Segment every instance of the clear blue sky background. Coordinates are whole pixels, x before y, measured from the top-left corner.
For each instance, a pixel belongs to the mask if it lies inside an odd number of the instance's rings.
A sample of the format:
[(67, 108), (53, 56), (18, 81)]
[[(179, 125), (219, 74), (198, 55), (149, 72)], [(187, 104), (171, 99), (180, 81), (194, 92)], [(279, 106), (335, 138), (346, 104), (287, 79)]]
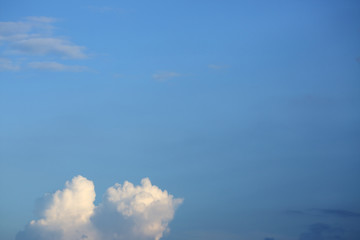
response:
[[(0, 137), (0, 224), (0, 240), (10, 240), (32, 219), (35, 202), (45, 193), (61, 189), (65, 181), (80, 173), (95, 182), (98, 203), (108, 186), (126, 180), (136, 183), (148, 176), (154, 184), (185, 200), (170, 225), (171, 231), (163, 240), (210, 240), (214, 239), (275, 240), (328, 240), (340, 231), (340, 239), (357, 240), (360, 234), (360, 1), (339, 1), (237, 1), (233, 0), (165, 1), (29, 1), (5, 0), (0, 3)], [(55, 39), (49, 47), (44, 43), (20, 44), (23, 34)], [(316, 237), (316, 227), (326, 237)]]

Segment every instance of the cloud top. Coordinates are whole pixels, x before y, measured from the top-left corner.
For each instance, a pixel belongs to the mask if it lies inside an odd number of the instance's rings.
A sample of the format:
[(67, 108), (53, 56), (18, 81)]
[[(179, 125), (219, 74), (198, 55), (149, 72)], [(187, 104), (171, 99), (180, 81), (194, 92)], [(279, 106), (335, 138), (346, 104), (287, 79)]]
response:
[(94, 186), (93, 182), (81, 176), (78, 176), (73, 178), (71, 182), (66, 182), (66, 186), (64, 190), (59, 190), (54, 193), (51, 199), (49, 206), (45, 209), (44, 214), (44, 218), (37, 221), (31, 222), (34, 224), (38, 224), (42, 225), (67, 228), (71, 226), (76, 226), (87, 222), (94, 211), (94, 207), (95, 207), (93, 203), (96, 195), (94, 190)]
[(168, 224), (173, 218), (176, 207), (182, 203), (182, 199), (176, 199), (165, 190), (162, 190), (156, 186), (152, 185), (148, 178), (144, 178), (139, 186), (135, 186), (131, 183), (126, 181), (123, 185), (116, 184), (108, 189), (103, 201), (98, 207), (93, 204), (96, 196), (93, 182), (81, 176), (73, 177), (72, 182), (66, 182), (65, 188), (45, 197), (41, 209), (40, 219), (31, 221), (26, 227), (24, 231), (19, 232), (15, 240), (66, 240), (70, 239), (77, 240), (85, 239), (90, 240), (118, 240), (125, 239), (129, 240), (136, 239), (151, 240), (149, 239), (159, 240), (168, 229)]
[(107, 203), (116, 207), (117, 212), (134, 223), (132, 231), (137, 238), (154, 239), (159, 240), (162, 236), (163, 232), (168, 230), (168, 224), (173, 218), (175, 209), (182, 201), (182, 199), (174, 199), (172, 195), (169, 195), (166, 190), (163, 191), (156, 186), (152, 185), (148, 178), (143, 178), (140, 186), (135, 186), (131, 183), (126, 181), (123, 185), (117, 184), (108, 189), (106, 199)]

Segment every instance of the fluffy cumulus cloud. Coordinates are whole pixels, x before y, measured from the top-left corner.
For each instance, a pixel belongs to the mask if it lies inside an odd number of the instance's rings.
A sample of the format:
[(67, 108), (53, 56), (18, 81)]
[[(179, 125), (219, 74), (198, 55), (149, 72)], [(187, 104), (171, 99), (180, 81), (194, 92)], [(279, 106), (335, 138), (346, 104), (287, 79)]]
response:
[(71, 182), (66, 183), (65, 189), (59, 190), (52, 195), (47, 195), (43, 200), (42, 207), (39, 218), (38, 220), (32, 220), (25, 230), (21, 232), (17, 235), (16, 239), (26, 240), (45, 239), (63, 240), (68, 239), (80, 239), (92, 230), (90, 219), (94, 212), (95, 208), (93, 203), (95, 199), (95, 192), (93, 182), (81, 176), (78, 176), (73, 178)]
[(73, 177), (72, 182), (67, 182), (65, 188), (54, 193), (55, 194), (45, 196), (42, 202), (39, 218), (30, 222), (25, 229), (17, 234), (16, 240), (79, 240), (83, 239), (92, 240), (131, 240), (135, 239), (144, 240), (159, 240), (163, 235), (163, 233), (169, 231), (168, 226), (169, 222), (173, 219), (175, 210), (182, 202), (182, 199), (175, 198), (165, 190), (162, 190), (156, 186), (152, 185), (148, 178), (143, 179), (140, 186), (134, 186), (131, 182), (126, 182), (122, 185), (116, 184), (108, 189), (102, 202), (97, 206), (94, 205), (95, 193), (93, 182), (81, 176)]

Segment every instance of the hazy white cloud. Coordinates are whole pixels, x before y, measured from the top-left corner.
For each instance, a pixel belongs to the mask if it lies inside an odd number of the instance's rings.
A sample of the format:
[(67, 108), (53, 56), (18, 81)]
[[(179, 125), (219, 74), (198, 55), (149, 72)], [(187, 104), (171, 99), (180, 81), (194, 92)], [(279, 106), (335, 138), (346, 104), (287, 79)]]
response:
[(15, 41), (11, 44), (11, 48), (10, 53), (22, 54), (35, 55), (41, 55), (43, 56), (52, 54), (64, 57), (69, 58), (77, 59), (86, 58), (86, 53), (85, 55), (83, 51), (84, 47), (78, 46), (71, 43), (65, 40), (57, 38), (29, 38), (31, 39), (26, 39)]
[(31, 24), (30, 24), (26, 22), (0, 22), (0, 40), (4, 40), (8, 39), (5, 37), (8, 37), (12, 35), (22, 34), (30, 32), (30, 31), (32, 28)]
[(16, 21), (0, 22), (0, 53), (6, 54), (9, 57), (15, 58), (18, 57), (27, 57), (36, 56), (44, 58), (44, 59), (58, 57), (65, 59), (82, 59), (87, 58), (87, 54), (85, 52), (85, 47), (77, 45), (61, 37), (54, 36), (53, 32), (55, 28), (53, 24), (57, 19), (40, 16), (30, 16), (21, 21)]
[(27, 66), (33, 69), (43, 70), (54, 71), (65, 71), (76, 72), (80, 72), (88, 70), (89, 69), (85, 66), (67, 65), (62, 64), (57, 62), (30, 62)]
[(24, 230), (17, 234), (16, 240), (79, 240), (83, 239), (92, 240), (157, 240), (161, 238), (164, 232), (168, 231), (168, 224), (173, 218), (176, 207), (181, 204), (182, 199), (176, 199), (165, 190), (164, 191), (153, 185), (148, 178), (143, 179), (140, 186), (135, 186), (131, 183), (126, 181), (123, 185), (116, 184), (108, 189), (103, 201), (98, 207), (94, 206), (95, 194), (93, 182), (81, 176), (73, 177), (72, 182), (67, 182), (65, 188), (45, 197), (40, 209), (41, 209), (39, 219), (31, 221)]
[(25, 39), (38, 36), (42, 36), (42, 37), (51, 35), (54, 27), (51, 23), (55, 22), (57, 19), (46, 17), (37, 17), (28, 17), (22, 21), (16, 21), (0, 22), (0, 41), (13, 41), (19, 39)]
[(49, 57), (52, 59), (55, 57), (59, 57), (67, 59), (82, 59), (88, 57), (84, 52), (84, 47), (76, 45), (69, 41), (58, 37), (54, 37), (52, 32), (54, 28), (53, 23), (57, 19), (41, 16), (26, 17), (23, 21), (4, 22), (0, 22), (0, 52), (7, 54), (7, 58), (0, 58), (0, 71), (16, 71), (21, 69), (25, 69), (18, 64), (14, 64), (14, 62), (22, 63), (33, 69), (57, 71), (69, 71), (78, 72), (87, 70), (87, 68), (83, 66), (74, 66), (66, 65), (52, 61), (39, 61), (33, 62), (26, 57), (37, 56), (45, 60)]
[(16, 71), (20, 69), (20, 67), (12, 62), (11, 60), (4, 58), (0, 58), (0, 71)]
[(174, 72), (158, 72), (152, 75), (153, 79), (160, 81), (165, 81), (173, 78), (181, 76), (179, 75), (181, 74)]

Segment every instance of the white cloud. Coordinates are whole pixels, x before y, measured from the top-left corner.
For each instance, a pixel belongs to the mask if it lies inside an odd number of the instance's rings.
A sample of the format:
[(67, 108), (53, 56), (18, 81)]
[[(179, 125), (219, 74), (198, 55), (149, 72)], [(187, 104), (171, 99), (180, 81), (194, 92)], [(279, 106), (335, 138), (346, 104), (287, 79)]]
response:
[(43, 70), (56, 71), (65, 71), (76, 72), (80, 72), (88, 70), (88, 69), (86, 66), (66, 65), (56, 62), (30, 62), (27, 66), (33, 69)]
[(12, 21), (4, 22), (0, 22), (0, 41), (11, 41), (15, 39), (14, 36), (22, 36), (22, 40), (36, 36), (48, 36), (52, 34), (54, 27), (51, 23), (55, 22), (57, 19), (46, 17), (29, 17), (25, 19), (27, 20), (14, 22)]
[(156, 186), (152, 185), (148, 178), (143, 179), (140, 186), (135, 186), (131, 183), (126, 181), (123, 185), (116, 184), (108, 189), (103, 202), (97, 208), (94, 204), (95, 196), (94, 186), (93, 182), (81, 176), (73, 177), (72, 182), (67, 182), (64, 190), (55, 192), (54, 194), (47, 196), (43, 202), (40, 219), (31, 221), (26, 227), (25, 230), (18, 233), (15, 240), (79, 240), (83, 239), (92, 240), (157, 240), (161, 238), (164, 232), (168, 231), (168, 224), (173, 218), (176, 207), (181, 204), (182, 199), (176, 199), (165, 190), (164, 191)]
[(78, 176), (73, 178), (71, 182), (66, 182), (66, 189), (56, 191), (52, 196), (51, 201), (47, 204), (49, 204), (43, 213), (44, 218), (36, 221), (32, 221), (32, 224), (37, 224), (47, 226), (51, 226), (55, 228), (67, 228), (81, 225), (89, 221), (89, 217), (93, 214), (94, 208), (95, 207), (93, 203), (96, 195), (94, 189), (94, 183), (81, 176)]
[(20, 67), (12, 62), (11, 60), (4, 58), (0, 58), (0, 71), (16, 71), (20, 69)]
[[(0, 22), (0, 52), (14, 59), (18, 58), (27, 59), (28, 57), (35, 56), (42, 59), (42, 61), (55, 58), (70, 59), (84, 59), (89, 56), (85, 53), (85, 47), (77, 45), (70, 41), (58, 36), (54, 36), (53, 32), (55, 28), (53, 24), (57, 19), (40, 16), (31, 16), (33, 17), (28, 17), (21, 21), (16, 21)], [(71, 71), (77, 71), (75, 66)]]
[(95, 236), (94, 232), (91, 227), (90, 218), (93, 215), (95, 207), (93, 203), (95, 199), (95, 194), (93, 182), (81, 176), (78, 176), (73, 178), (71, 182), (66, 182), (65, 189), (56, 191), (53, 195), (48, 195), (45, 199), (40, 213), (41, 218), (37, 220), (32, 220), (25, 230), (21, 232), (17, 235), (16, 239), (27, 240), (46, 240), (44, 239), (52, 240), (81, 239), (82, 236), (91, 233), (92, 236)]
[(179, 77), (180, 75), (179, 73), (173, 72), (158, 72), (152, 75), (153, 79), (160, 81), (165, 81), (171, 79), (175, 77)]
[(10, 35), (13, 35), (26, 33), (30, 31), (32, 27), (31, 24), (24, 22), (0, 22), (0, 40), (2, 40), (6, 37)]
[[(105, 202), (103, 206), (109, 205), (115, 208), (117, 212), (133, 223), (130, 235), (128, 232), (124, 237), (130, 237), (132, 239), (160, 239), (165, 231), (168, 231), (168, 224), (173, 218), (176, 207), (182, 203), (182, 199), (174, 199), (167, 191), (163, 191), (156, 186), (152, 185), (148, 177), (141, 180), (141, 186), (135, 186), (131, 183), (126, 181), (123, 185), (117, 184), (108, 189)], [(121, 232), (118, 239), (122, 239)]]
[(78, 46), (71, 43), (65, 40), (57, 38), (29, 38), (31, 39), (26, 39), (15, 41), (11, 44), (11, 50), (8, 52), (19, 54), (38, 55), (43, 56), (51, 54), (61, 56), (67, 58), (77, 59), (86, 58), (86, 56), (83, 52), (84, 47)]

